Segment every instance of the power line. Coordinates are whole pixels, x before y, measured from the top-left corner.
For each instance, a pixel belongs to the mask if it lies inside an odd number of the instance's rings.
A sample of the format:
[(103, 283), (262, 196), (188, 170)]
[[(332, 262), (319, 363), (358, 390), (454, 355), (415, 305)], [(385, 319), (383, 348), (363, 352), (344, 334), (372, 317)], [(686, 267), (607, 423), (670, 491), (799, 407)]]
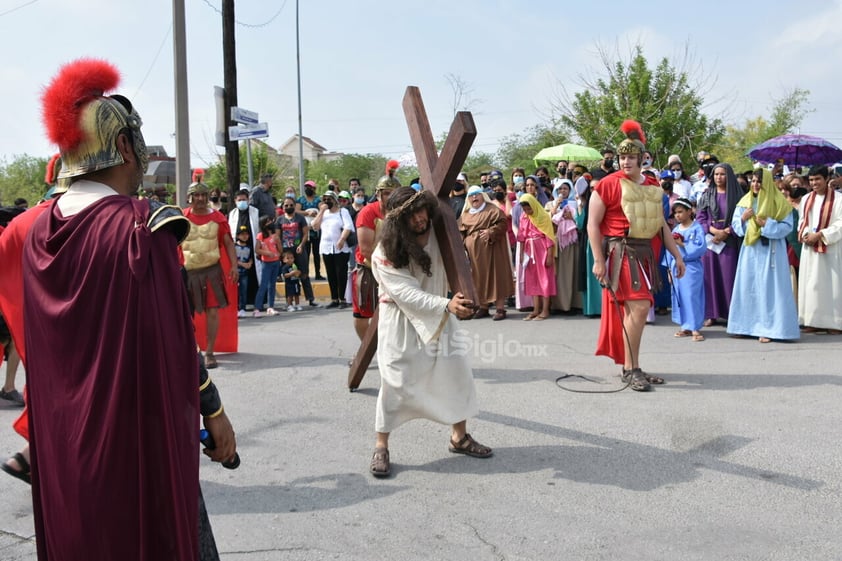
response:
[(24, 4), (18, 6), (14, 8), (8, 10), (4, 12), (0, 13), (0, 17), (1, 17), (8, 14), (13, 12), (30, 5), (38, 1), (39, 0), (30, 0), (30, 1)]
[[(258, 24), (251, 24), (245, 23), (235, 19), (235, 23), (243, 27), (252, 28), (259, 28), (267, 26), (271, 23), (280, 15), (287, 3), (287, 0), (285, 0), (277, 12), (266, 21), (262, 23)], [(219, 14), (222, 15), (222, 11), (218, 8), (211, 4), (209, 0), (204, 0), (202, 1)]]
[(164, 46), (166, 42), (169, 37), (172, 30), (172, 21), (158, 49), (146, 73), (140, 83), (132, 99), (136, 99), (142, 87), (145, 83), (151, 73)]

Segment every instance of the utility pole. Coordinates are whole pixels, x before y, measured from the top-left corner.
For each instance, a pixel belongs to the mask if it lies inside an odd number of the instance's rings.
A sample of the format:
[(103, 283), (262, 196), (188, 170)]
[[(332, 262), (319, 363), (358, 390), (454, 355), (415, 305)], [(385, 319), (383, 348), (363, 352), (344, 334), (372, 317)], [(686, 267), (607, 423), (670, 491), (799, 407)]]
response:
[[(222, 0), (223, 40), (224, 95), (224, 115), (228, 126), (237, 124), (231, 120), (231, 107), (237, 106), (236, 52), (235, 43), (235, 27), (234, 0)], [(226, 126), (226, 143), (225, 141), (227, 178), (229, 201), (233, 201), (235, 194), (239, 189), (240, 177), (239, 143), (228, 138)]]
[(176, 203), (181, 206), (186, 206), (186, 191), (191, 177), (190, 168), (190, 154), (187, 77), (185, 15), (184, 0), (173, 0), (173, 45), (174, 49), (175, 97), (176, 169)]
[(305, 180), (304, 175), (303, 144), (302, 106), (301, 97), (301, 81), (300, 58), (299, 16), (299, 0), (296, 0), (296, 54), (297, 76), (298, 108), (298, 125), (299, 133), (298, 137), (299, 143), (299, 190), (300, 196), (304, 196), (304, 184)]

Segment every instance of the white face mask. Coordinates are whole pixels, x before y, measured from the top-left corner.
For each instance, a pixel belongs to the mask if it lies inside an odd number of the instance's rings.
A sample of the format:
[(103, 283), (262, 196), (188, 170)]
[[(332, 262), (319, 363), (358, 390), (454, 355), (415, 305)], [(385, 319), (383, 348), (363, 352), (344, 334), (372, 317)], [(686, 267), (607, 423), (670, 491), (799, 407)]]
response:
[(240, 200), (242, 201), (237, 201), (236, 205), (238, 209), (238, 210), (243, 211), (247, 210), (249, 206), (249, 205), (248, 201), (244, 201)]

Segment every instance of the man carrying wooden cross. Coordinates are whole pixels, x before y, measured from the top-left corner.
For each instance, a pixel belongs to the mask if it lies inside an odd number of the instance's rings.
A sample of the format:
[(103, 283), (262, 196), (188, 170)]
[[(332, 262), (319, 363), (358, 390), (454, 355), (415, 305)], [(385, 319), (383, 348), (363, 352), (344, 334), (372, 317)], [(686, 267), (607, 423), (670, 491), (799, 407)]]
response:
[(448, 283), (444, 263), (437, 238), (432, 232), (431, 225), (438, 212), (438, 202), (435, 195), (426, 190), (416, 191), (410, 187), (399, 187), (389, 197), (378, 243), (372, 255), (372, 271), (380, 289), (377, 353), (381, 383), (376, 412), (376, 446), (369, 470), (375, 477), (387, 477), (391, 471), (388, 444), (389, 434), (404, 422), (416, 418), (424, 418), (452, 426), (449, 451), (480, 458), (492, 456), (492, 449), (475, 441), (466, 431), (466, 419), (478, 412), (475, 389), (464, 334), (460, 341), (457, 318), (466, 319), (473, 315), (476, 305), (459, 291), (451, 299), (447, 299)]

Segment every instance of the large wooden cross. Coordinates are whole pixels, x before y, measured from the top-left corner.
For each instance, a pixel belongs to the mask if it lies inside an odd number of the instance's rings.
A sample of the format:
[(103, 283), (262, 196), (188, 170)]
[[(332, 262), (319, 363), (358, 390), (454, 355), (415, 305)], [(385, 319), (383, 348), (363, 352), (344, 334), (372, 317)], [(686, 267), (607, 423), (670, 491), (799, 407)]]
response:
[[(453, 293), (459, 292), (476, 304), (476, 294), (472, 278), (470, 264), (466, 255), (454, 212), (449, 200), (449, 194), (466, 159), (477, 133), (471, 112), (457, 112), (439, 157), (419, 88), (408, 86), (403, 101), (403, 107), (423, 189), (436, 194), (439, 210), (438, 217), (432, 225), (441, 251), (449, 285)], [(351, 392), (358, 388), (376, 351), (377, 337), (378, 310), (376, 309), (349, 370), (348, 385)]]

